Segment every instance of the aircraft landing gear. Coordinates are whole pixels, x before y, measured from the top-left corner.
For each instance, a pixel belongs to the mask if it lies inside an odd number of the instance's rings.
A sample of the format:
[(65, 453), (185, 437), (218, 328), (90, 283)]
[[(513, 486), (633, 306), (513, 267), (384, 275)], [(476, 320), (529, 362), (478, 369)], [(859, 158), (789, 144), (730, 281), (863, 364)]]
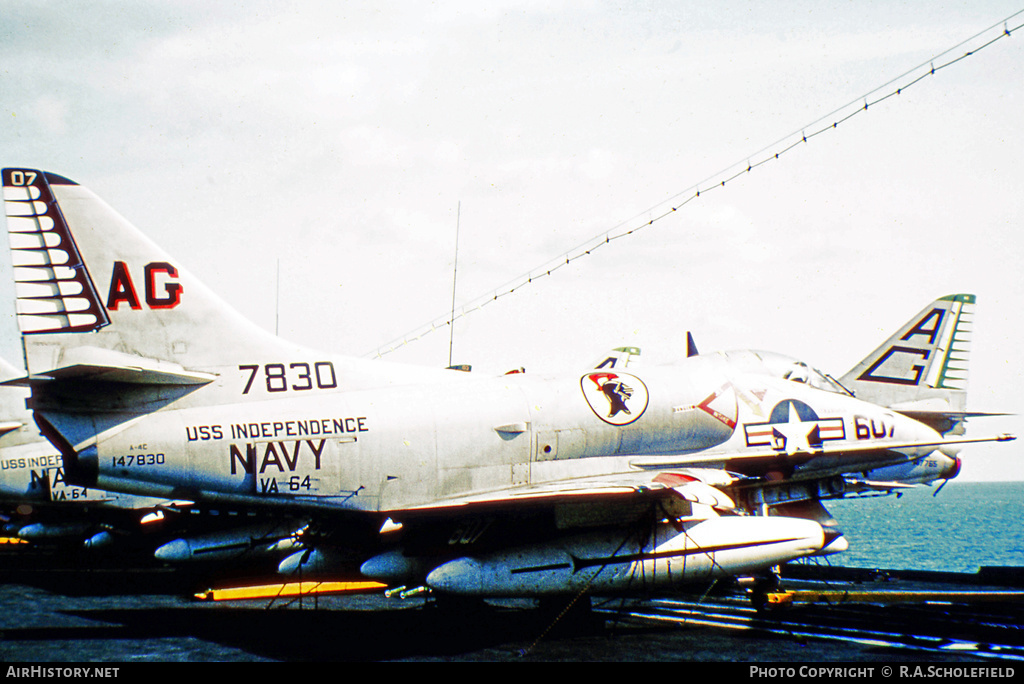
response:
[(765, 575), (756, 578), (755, 582), (749, 593), (752, 604), (758, 613), (765, 613), (771, 610), (772, 608), (768, 601), (768, 594), (778, 590), (780, 585), (780, 580), (779, 575), (773, 571)]

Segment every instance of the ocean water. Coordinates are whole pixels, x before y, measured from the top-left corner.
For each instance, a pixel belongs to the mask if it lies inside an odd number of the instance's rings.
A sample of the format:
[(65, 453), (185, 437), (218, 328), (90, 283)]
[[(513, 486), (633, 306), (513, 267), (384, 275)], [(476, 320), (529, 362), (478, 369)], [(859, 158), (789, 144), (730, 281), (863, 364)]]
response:
[(828, 557), (830, 564), (845, 567), (947, 571), (973, 573), (983, 566), (1024, 566), (1024, 482), (976, 483), (951, 481), (934, 497), (936, 487), (919, 487), (905, 492), (898, 498), (894, 495), (864, 499), (847, 499), (824, 503), (837, 520), (850, 545), (848, 551)]

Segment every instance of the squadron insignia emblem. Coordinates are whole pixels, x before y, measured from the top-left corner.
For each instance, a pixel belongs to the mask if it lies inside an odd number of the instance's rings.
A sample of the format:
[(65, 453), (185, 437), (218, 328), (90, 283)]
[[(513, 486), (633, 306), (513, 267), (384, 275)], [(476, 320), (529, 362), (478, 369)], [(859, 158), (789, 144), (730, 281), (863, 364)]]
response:
[(648, 404), (648, 392), (646, 386), (638, 377), (629, 374), (603, 371), (588, 373), (581, 380), (581, 388), (590, 407), (599, 418), (612, 425), (626, 425), (635, 421), (644, 413)]

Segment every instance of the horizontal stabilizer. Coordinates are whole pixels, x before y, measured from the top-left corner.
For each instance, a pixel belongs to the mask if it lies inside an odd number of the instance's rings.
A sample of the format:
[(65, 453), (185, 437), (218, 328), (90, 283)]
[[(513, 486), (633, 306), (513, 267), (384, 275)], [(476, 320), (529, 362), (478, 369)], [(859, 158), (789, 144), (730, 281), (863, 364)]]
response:
[(65, 357), (63, 365), (1, 384), (30, 385), (60, 381), (74, 381), (90, 383), (102, 382), (153, 385), (205, 385), (216, 379), (215, 375), (187, 370), (177, 364), (97, 348), (81, 347), (70, 351)]
[(0, 423), (0, 436), (1, 436), (18, 429), (22, 427), (24, 423), (17, 421), (4, 421)]
[(4, 382), (20, 378), (25, 375), (25, 371), (11, 364), (4, 359), (0, 357), (0, 385)]
[(101, 365), (75, 365), (62, 367), (42, 374), (33, 375), (7, 384), (34, 384), (38, 382), (44, 382), (68, 380), (77, 380), (89, 382), (113, 382), (154, 385), (203, 385), (213, 381), (217, 377), (209, 374), (183, 371), (175, 372), (138, 367)]
[(1006, 413), (953, 411), (905, 410), (895, 407), (900, 413), (931, 427), (942, 434), (961, 434), (963, 431), (962, 427), (968, 418), (993, 417), (1012, 415)]

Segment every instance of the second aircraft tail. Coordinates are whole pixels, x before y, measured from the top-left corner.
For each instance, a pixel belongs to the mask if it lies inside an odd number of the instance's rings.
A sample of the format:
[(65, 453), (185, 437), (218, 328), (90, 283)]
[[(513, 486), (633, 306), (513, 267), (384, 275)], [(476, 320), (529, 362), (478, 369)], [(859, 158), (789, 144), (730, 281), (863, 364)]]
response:
[(934, 424), (942, 432), (962, 432), (962, 420), (966, 415), (966, 403), (968, 376), (968, 360), (976, 297), (969, 294), (954, 294), (935, 300), (907, 322), (881, 345), (843, 376), (839, 381), (859, 398), (886, 406)]

